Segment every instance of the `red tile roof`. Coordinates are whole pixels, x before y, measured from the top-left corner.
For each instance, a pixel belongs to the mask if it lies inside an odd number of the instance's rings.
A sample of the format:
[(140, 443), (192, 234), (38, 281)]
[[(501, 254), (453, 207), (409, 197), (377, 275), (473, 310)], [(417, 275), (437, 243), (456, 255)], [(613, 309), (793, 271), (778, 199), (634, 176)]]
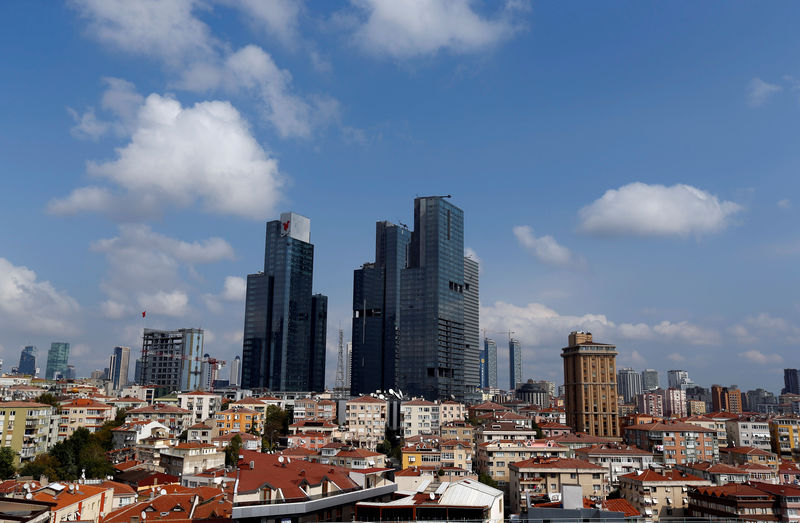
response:
[(361, 396), (361, 397), (350, 400), (347, 402), (348, 404), (353, 403), (381, 403), (385, 404), (386, 401), (370, 396)]
[[(50, 509), (53, 512), (69, 506), (105, 492), (110, 491), (113, 497), (113, 488), (107, 487), (70, 483), (53, 483), (32, 493), (32, 500), (54, 503), (56, 505)], [(64, 488), (54, 491), (52, 490), (56, 485), (60, 485)], [(75, 485), (75, 490), (71, 493), (68, 485)]]
[(3, 407), (8, 408), (31, 408), (52, 407), (48, 404), (39, 403), (31, 401), (5, 401), (0, 403)]
[(716, 433), (716, 430), (678, 421), (670, 421), (668, 422), (658, 422), (643, 424), (632, 425), (624, 428), (626, 430), (649, 431), (655, 431), (659, 432), (663, 431), (672, 432), (695, 432)]
[(606, 471), (605, 467), (599, 466), (584, 460), (573, 458), (543, 458), (535, 457), (522, 461), (511, 463), (514, 467), (519, 468), (550, 469), (582, 469), (599, 470)]
[(190, 410), (183, 409), (172, 405), (156, 404), (157, 405), (140, 407), (126, 411), (126, 416), (132, 414), (189, 414)]

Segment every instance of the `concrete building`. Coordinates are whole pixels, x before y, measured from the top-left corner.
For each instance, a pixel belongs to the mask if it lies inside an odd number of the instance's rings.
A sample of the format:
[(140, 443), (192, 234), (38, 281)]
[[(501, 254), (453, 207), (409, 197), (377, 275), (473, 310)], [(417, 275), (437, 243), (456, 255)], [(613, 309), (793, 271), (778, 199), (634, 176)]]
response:
[(725, 420), (727, 443), (736, 447), (754, 447), (766, 451), (771, 451), (771, 442), (769, 424), (769, 419), (765, 416), (758, 416), (750, 414), (743, 414), (734, 419)]
[(253, 429), (260, 432), (262, 428), (263, 420), (261, 413), (248, 408), (234, 407), (218, 412), (215, 416), (215, 425), (219, 435), (224, 435), (230, 433), (248, 432)]
[(166, 474), (182, 477), (187, 474), (196, 474), (209, 469), (225, 466), (225, 455), (223, 451), (213, 444), (195, 442), (178, 444), (172, 447), (162, 450), (160, 454), (160, 465)]
[(93, 433), (99, 430), (106, 421), (113, 420), (116, 415), (116, 407), (87, 398), (78, 398), (61, 405), (60, 412), (60, 420), (58, 424), (58, 441), (62, 441), (68, 438), (79, 428), (86, 428), (89, 432)]
[(374, 450), (378, 443), (384, 441), (387, 421), (387, 402), (370, 396), (363, 396), (346, 402), (345, 409), (346, 413), (347, 435), (355, 444)]
[(509, 337), (509, 390), (514, 390), (523, 383), (522, 372), (522, 350), (520, 341)]
[(712, 405), (713, 412), (721, 412), (742, 413), (742, 392), (737, 388), (731, 388), (718, 385), (712, 385), (711, 389)]
[(657, 393), (662, 397), (663, 411), (663, 415), (666, 417), (673, 417), (678, 418), (687, 416), (687, 404), (685, 391), (679, 388), (669, 388), (667, 389), (660, 389)]
[(178, 400), (178, 406), (182, 409), (187, 410), (191, 412), (191, 424), (201, 423), (209, 419), (213, 419), (216, 413), (221, 409), (222, 399), (220, 395), (199, 390), (177, 394)]
[(562, 349), (562, 356), (564, 363), (564, 382), (566, 397), (565, 401), (567, 424), (574, 427), (576, 431), (596, 436), (618, 438), (619, 434), (615, 358), (617, 354), (615, 345), (594, 342), (591, 333), (573, 332), (569, 336), (569, 346)]
[(231, 363), (229, 381), (229, 385), (232, 387), (239, 387), (241, 383), (241, 359), (239, 355), (236, 355)]
[(9, 401), (0, 403), (0, 439), (2, 446), (11, 448), (15, 453), (14, 465), (19, 466), (24, 463), (47, 451), (51, 443), (48, 438), (51, 424), (51, 417), (54, 416), (53, 409), (50, 405), (27, 401)]
[(667, 466), (702, 460), (718, 461), (719, 454), (716, 431), (684, 422), (671, 421), (666, 423), (660, 422), (627, 426), (624, 430), (624, 441), (628, 444), (653, 453), (656, 462)]
[(564, 485), (580, 485), (584, 497), (601, 499), (605, 498), (609, 491), (609, 486), (606, 471), (603, 467), (576, 458), (534, 458), (523, 461), (513, 463), (509, 465), (510, 480), (509, 493), (511, 512), (518, 513), (528, 509), (526, 499), (530, 497), (547, 495), (560, 494)]
[(636, 400), (638, 413), (658, 417), (664, 417), (664, 405), (663, 403), (664, 399), (662, 395), (656, 392), (649, 392), (637, 395)]
[(465, 420), (467, 411), (465, 404), (450, 400), (439, 403), (439, 424), (442, 425), (453, 422), (460, 422)]
[(622, 368), (617, 371), (617, 384), (618, 394), (622, 396), (625, 403), (630, 403), (634, 401), (637, 395), (641, 394), (643, 391), (642, 376), (638, 372), (631, 368)]
[(481, 362), (481, 384), (482, 388), (494, 389), (498, 389), (497, 374), (497, 348), (495, 340), (484, 338), (484, 344)]
[(769, 421), (772, 449), (781, 459), (792, 459), (800, 455), (800, 416), (793, 414), (774, 417)]
[(202, 329), (187, 328), (170, 331), (144, 328), (141, 362), (142, 384), (162, 387), (171, 391), (188, 391), (200, 389), (204, 334)]
[(648, 392), (653, 391), (660, 388), (659, 378), (659, 374), (657, 370), (653, 369), (646, 369), (641, 372), (643, 392)]
[(137, 421), (156, 421), (168, 427), (172, 436), (177, 437), (192, 424), (193, 412), (176, 406), (157, 404), (155, 405), (136, 408), (126, 411), (125, 416), (126, 422)]
[(689, 380), (688, 372), (685, 370), (669, 370), (667, 374), (668, 378), (668, 388), (682, 388)]
[(574, 450), (574, 457), (604, 467), (607, 473), (609, 481), (613, 485), (617, 484), (619, 476), (648, 469), (654, 462), (654, 457), (652, 453), (635, 447), (617, 444), (607, 444), (581, 448)]
[(496, 481), (501, 488), (509, 485), (509, 464), (533, 458), (547, 458), (566, 457), (569, 449), (550, 440), (493, 440), (476, 445), (475, 463), (477, 472), (481, 474), (486, 474)]
[(102, 516), (111, 512), (113, 505), (113, 495), (114, 491), (111, 487), (69, 483), (70, 484), (54, 482), (33, 492), (31, 498), (35, 501), (52, 503), (51, 510), (51, 523), (77, 521), (97, 523), (101, 520)]
[(690, 474), (682, 473), (676, 470), (665, 470), (660, 473), (654, 470), (648, 469), (620, 476), (619, 480), (621, 497), (631, 503), (647, 520), (658, 521), (662, 518), (679, 518), (687, 516), (688, 498), (688, 491), (699, 486), (710, 486), (711, 482)]

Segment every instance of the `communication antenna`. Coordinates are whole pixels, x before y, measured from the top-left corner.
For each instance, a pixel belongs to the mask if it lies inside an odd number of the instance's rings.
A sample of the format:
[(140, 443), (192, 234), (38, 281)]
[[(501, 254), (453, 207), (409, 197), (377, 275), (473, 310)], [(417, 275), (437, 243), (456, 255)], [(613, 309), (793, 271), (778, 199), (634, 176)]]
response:
[(335, 396), (341, 399), (344, 395), (345, 369), (343, 336), (343, 331), (340, 327), (338, 330), (338, 356), (336, 373), (334, 391)]

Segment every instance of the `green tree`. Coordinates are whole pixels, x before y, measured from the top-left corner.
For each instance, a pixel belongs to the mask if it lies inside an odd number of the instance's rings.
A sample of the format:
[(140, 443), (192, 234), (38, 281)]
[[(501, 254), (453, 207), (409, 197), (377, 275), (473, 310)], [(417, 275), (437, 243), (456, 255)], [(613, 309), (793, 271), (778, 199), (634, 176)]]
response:
[(86, 445), (78, 450), (78, 461), (80, 469), (79, 475), (85, 473), (85, 477), (89, 479), (100, 479), (115, 473), (113, 467), (107, 458), (105, 449), (96, 441), (92, 440)]
[(534, 422), (533, 424), (533, 428), (535, 431), (535, 435), (536, 439), (543, 439), (544, 437), (543, 433), (541, 429), (538, 424)]
[(288, 434), (289, 414), (288, 412), (275, 405), (269, 405), (266, 410), (262, 434), (262, 448), (266, 448), (266, 450), (271, 450), (275, 448), (280, 438)]
[(15, 473), (14, 461), (15, 459), (15, 452), (9, 447), (2, 447), (0, 450), (0, 479), (9, 479), (13, 477)]
[(494, 488), (497, 488), (497, 483), (490, 475), (483, 473), (479, 475), (479, 481), (482, 483)]
[(20, 476), (31, 477), (37, 481), (43, 475), (52, 480), (59, 480), (60, 478), (57, 471), (61, 464), (51, 454), (40, 454), (31, 461), (27, 462), (20, 468), (19, 472)]
[(36, 402), (45, 404), (53, 406), (57, 412), (61, 411), (59, 410), (61, 405), (57, 396), (48, 392), (46, 392), (41, 394), (36, 398)]
[(235, 466), (238, 462), (238, 458), (242, 445), (242, 439), (237, 433), (231, 440), (229, 445), (225, 448), (225, 460), (227, 466)]

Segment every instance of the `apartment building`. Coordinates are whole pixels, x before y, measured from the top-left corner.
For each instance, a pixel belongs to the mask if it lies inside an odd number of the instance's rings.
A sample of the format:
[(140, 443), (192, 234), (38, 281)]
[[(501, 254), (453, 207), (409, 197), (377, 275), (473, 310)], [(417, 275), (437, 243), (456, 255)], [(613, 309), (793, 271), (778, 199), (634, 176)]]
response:
[(137, 421), (156, 421), (168, 427), (172, 436), (177, 437), (185, 430), (192, 425), (192, 412), (176, 406), (160, 404), (156, 404), (151, 406), (142, 407), (126, 411), (125, 416), (126, 422)]
[(420, 399), (414, 399), (402, 403), (400, 407), (402, 434), (403, 438), (407, 438), (419, 435), (425, 435), (438, 434), (439, 428), (439, 419), (440, 405), (437, 403)]
[(800, 455), (800, 416), (793, 414), (788, 415), (782, 415), (774, 418), (769, 422), (771, 439), (772, 449), (781, 459), (792, 459)]
[(387, 402), (383, 400), (369, 396), (363, 396), (345, 402), (346, 422), (348, 427), (347, 438), (361, 446), (374, 450), (378, 444), (384, 440), (387, 420)]
[(208, 469), (225, 466), (225, 452), (213, 444), (194, 442), (183, 443), (161, 450), (160, 455), (160, 465), (166, 474), (180, 477), (189, 474), (196, 474)]
[(331, 400), (310, 398), (303, 398), (294, 400), (293, 415), (293, 421), (317, 419), (331, 420), (335, 421), (337, 415), (336, 402)]
[(195, 391), (191, 392), (183, 393), (177, 395), (178, 399), (178, 406), (183, 409), (190, 411), (192, 414), (191, 424), (202, 423), (209, 419), (213, 419), (215, 414), (221, 409), (222, 399), (220, 395), (208, 392), (200, 391)]
[(653, 453), (656, 462), (666, 465), (672, 465), (704, 460), (717, 461), (719, 456), (716, 431), (687, 423), (674, 421), (627, 426), (624, 430), (624, 441), (628, 444)]
[(58, 440), (62, 441), (71, 436), (74, 431), (81, 427), (87, 429), (93, 433), (100, 429), (106, 421), (113, 420), (116, 414), (116, 408), (110, 405), (86, 398), (78, 398), (63, 404), (60, 409), (60, 421), (58, 427)]
[(581, 487), (584, 498), (604, 499), (609, 491), (608, 481), (605, 468), (576, 458), (535, 458), (509, 464), (510, 481), (509, 494), (512, 513), (519, 513), (528, 509), (527, 499), (531, 497), (560, 495), (564, 485), (577, 485)]
[(777, 470), (780, 463), (777, 454), (763, 449), (751, 446), (743, 446), (741, 447), (723, 447), (719, 449), (720, 461), (730, 465), (738, 465), (755, 464), (767, 466)]
[(728, 444), (737, 447), (754, 447), (766, 451), (771, 451), (771, 443), (769, 425), (769, 420), (765, 417), (745, 414), (733, 419), (726, 420), (725, 422)]
[(654, 457), (652, 453), (632, 446), (620, 444), (606, 444), (577, 449), (573, 452), (576, 458), (604, 467), (609, 477), (609, 481), (613, 484), (617, 484), (619, 476), (647, 469), (654, 463)]
[(524, 425), (519, 424), (512, 422), (495, 422), (482, 425), (476, 430), (476, 442), (479, 444), (489, 441), (504, 440), (532, 440), (536, 438), (537, 431)]
[(467, 411), (466, 406), (462, 403), (450, 400), (440, 403), (439, 408), (439, 423), (442, 425), (453, 422), (462, 422), (466, 419)]
[(650, 521), (657, 521), (661, 518), (679, 518), (686, 516), (688, 504), (688, 491), (692, 488), (711, 485), (710, 481), (699, 477), (672, 469), (668, 469), (658, 472), (648, 469), (619, 476), (619, 485), (621, 497), (626, 500)]
[(450, 440), (454, 439), (474, 442), (474, 434), (475, 430), (472, 425), (464, 421), (451, 421), (440, 426), (439, 436), (443, 440)]
[(566, 457), (569, 449), (559, 445), (549, 440), (493, 440), (476, 445), (476, 468), (479, 474), (487, 474), (501, 486), (509, 485), (509, 467), (511, 463), (522, 461), (536, 457), (548, 458), (555, 457)]
[(37, 455), (47, 451), (51, 442), (48, 439), (53, 408), (49, 405), (40, 403), (25, 401), (10, 401), (0, 403), (0, 439), (2, 446), (11, 448), (15, 453), (15, 467), (31, 460)]
[(439, 445), (441, 452), (441, 463), (443, 467), (458, 468), (467, 471), (472, 471), (473, 459), (474, 452), (472, 443), (462, 440), (442, 440)]
[(216, 427), (219, 435), (224, 435), (229, 433), (248, 432), (251, 430), (261, 431), (263, 421), (260, 413), (254, 410), (243, 408), (229, 408), (216, 414), (215, 419)]

